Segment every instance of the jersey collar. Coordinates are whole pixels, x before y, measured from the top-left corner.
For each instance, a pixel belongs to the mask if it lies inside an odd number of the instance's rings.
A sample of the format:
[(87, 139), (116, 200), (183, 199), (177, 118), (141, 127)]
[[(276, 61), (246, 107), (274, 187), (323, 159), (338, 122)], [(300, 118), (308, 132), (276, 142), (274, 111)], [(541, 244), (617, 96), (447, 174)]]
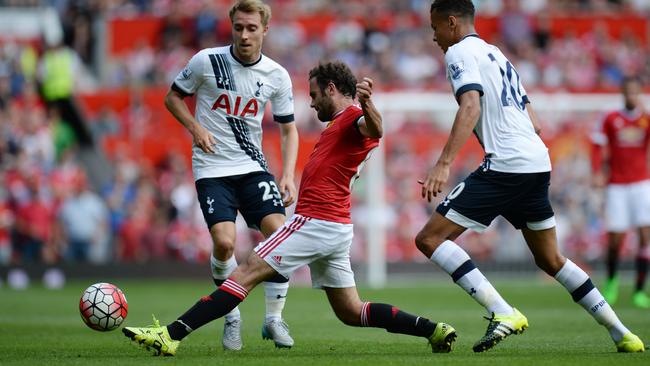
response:
[(348, 106), (335, 113), (332, 118), (332, 122), (334, 120), (350, 108), (353, 107), (358, 106), (357, 104), (353, 103)]
[(471, 33), (469, 34), (468, 34), (462, 38), (461, 38), (460, 42), (461, 41), (469, 37), (475, 37), (480, 39), (480, 36), (476, 33)]
[(251, 63), (246, 63), (238, 58), (234, 53), (233, 46), (234, 45), (230, 45), (230, 53), (234, 60), (241, 64), (241, 65), (245, 67), (249, 67), (253, 66), (257, 64), (261, 61), (263, 55), (261, 53), (259, 59)]
[(623, 108), (620, 113), (628, 119), (632, 119), (631, 120), (640, 118), (642, 114), (642, 112), (640, 108), (636, 108), (632, 110), (626, 109), (628, 108)]
[(335, 113), (332, 117), (330, 121), (327, 125), (327, 127), (329, 127), (334, 124), (335, 120), (349, 108), (351, 107), (349, 106)]

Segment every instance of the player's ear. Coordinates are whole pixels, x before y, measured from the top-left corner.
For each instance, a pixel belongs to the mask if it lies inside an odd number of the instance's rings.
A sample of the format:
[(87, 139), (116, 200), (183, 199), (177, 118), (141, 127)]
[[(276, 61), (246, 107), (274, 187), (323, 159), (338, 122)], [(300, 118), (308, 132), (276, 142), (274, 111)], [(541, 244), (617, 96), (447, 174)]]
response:
[(333, 96), (336, 90), (336, 88), (333, 82), (329, 82), (326, 89), (329, 96)]
[(266, 24), (263, 28), (263, 36), (266, 36), (268, 32), (269, 28), (268, 24), (267, 26)]
[(450, 29), (453, 29), (457, 26), (458, 20), (454, 15), (450, 15), (448, 18), (448, 24)]

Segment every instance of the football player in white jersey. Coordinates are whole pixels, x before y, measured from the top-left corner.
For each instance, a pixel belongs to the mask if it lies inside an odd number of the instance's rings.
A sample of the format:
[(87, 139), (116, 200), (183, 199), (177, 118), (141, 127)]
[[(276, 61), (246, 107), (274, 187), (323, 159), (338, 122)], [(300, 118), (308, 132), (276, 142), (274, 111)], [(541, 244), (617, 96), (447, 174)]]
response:
[(415, 239), (418, 249), (451, 276), (454, 281), (487, 310), (490, 317), (486, 334), (472, 347), (476, 353), (488, 350), (509, 335), (522, 332), (529, 326), (526, 317), (507, 303), (476, 267), (466, 252), (453, 241), (468, 228), (480, 232), (486, 228), (496, 216), (503, 215), (515, 228), (520, 229), (539, 267), (558, 281), (570, 292), (572, 298), (608, 330), (619, 352), (641, 352), (645, 350), (644, 343), (624, 326), (585, 272), (558, 252), (554, 215), (548, 196), (551, 166), (547, 150), (539, 135), (540, 130), (537, 119), (518, 74), (513, 66), (498, 48), (483, 41), (476, 32), (474, 26), (474, 7), (471, 0), (435, 0), (430, 9), (431, 26), (434, 33), (434, 40), (444, 52), (448, 78), (459, 106), (449, 137), (437, 162), (422, 182), (422, 196), (430, 201), (441, 192), (448, 179), (450, 167), (459, 150), (474, 132), (485, 151), (485, 158), (480, 167), (454, 188), (438, 206), (435, 212)]
[[(199, 202), (213, 241), (213, 253), (211, 259), (212, 276), (216, 285), (220, 286), (237, 266), (234, 251), (236, 228), (235, 223), (237, 212), (241, 213), (249, 227), (259, 230), (266, 238), (285, 223), (285, 208), (296, 200), (296, 188), (293, 180), (298, 147), (298, 134), (294, 120), (292, 85), (288, 72), (281, 66), (261, 53), (263, 40), (267, 33), (271, 11), (268, 5), (259, 0), (239, 0), (230, 9), (233, 41), (230, 46), (205, 49), (195, 54), (174, 81), (165, 99), (165, 106), (193, 137), (192, 166)], [(290, 348), (294, 342), (282, 317), (282, 313), (288, 288), (288, 279), (278, 276), (265, 283), (266, 317), (262, 330), (263, 339), (272, 339), (277, 347)], [(267, 102), (271, 102), (274, 121), (280, 125), (283, 169), (279, 185), (269, 171), (262, 149), (262, 120)], [(242, 346), (240, 330), (241, 322), (239, 308), (235, 309), (225, 317), (223, 341), (224, 350), (239, 350)], [(193, 116), (183, 99), (196, 94), (196, 110)]]

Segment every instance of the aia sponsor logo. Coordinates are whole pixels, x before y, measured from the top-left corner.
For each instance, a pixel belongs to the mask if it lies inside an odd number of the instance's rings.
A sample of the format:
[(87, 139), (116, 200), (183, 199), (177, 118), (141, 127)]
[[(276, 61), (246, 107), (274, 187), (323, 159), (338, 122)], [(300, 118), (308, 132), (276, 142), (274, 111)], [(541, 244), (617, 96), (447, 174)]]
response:
[(241, 96), (236, 96), (235, 100), (231, 100), (228, 94), (221, 94), (217, 99), (213, 105), (211, 110), (222, 109), (229, 115), (244, 118), (248, 115), (254, 117), (258, 114), (259, 108), (257, 99), (244, 100)]

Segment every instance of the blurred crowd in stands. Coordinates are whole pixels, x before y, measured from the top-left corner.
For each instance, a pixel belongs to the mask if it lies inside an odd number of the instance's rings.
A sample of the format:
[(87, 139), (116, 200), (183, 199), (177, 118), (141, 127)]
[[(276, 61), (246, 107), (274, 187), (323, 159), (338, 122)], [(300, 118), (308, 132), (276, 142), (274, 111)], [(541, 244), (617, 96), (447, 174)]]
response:
[[(310, 68), (321, 59), (342, 59), (361, 74), (374, 75), (383, 88), (446, 88), (442, 54), (433, 44), (428, 15), (429, 0), (392, 1), (372, 1), (272, 0), (273, 16), (264, 52), (287, 68), (292, 75), (306, 75)], [(650, 77), (650, 70), (644, 38), (629, 31), (618, 39), (611, 38), (606, 22), (595, 23), (592, 32), (580, 36), (569, 30), (560, 37), (551, 37), (551, 17), (560, 14), (575, 15), (589, 13), (610, 15), (616, 12), (624, 14), (650, 15), (650, 4), (646, 1), (569, 0), (561, 1), (535, 0), (476, 0), (479, 16), (497, 16), (498, 32), (490, 41), (506, 51), (529, 88), (588, 90), (616, 86), (623, 74), (637, 74), (647, 81)], [(190, 56), (198, 49), (228, 44), (230, 37), (230, 23), (227, 13), (230, 0), (194, 0), (180, 1), (160, 0), (84, 2), (88, 8), (95, 4), (104, 4), (103, 12), (109, 18), (127, 18), (146, 14), (162, 18), (162, 28), (156, 44), (148, 44), (144, 39), (130, 51), (110, 61), (102, 80), (110, 86), (122, 86), (132, 83), (151, 85), (167, 85)], [(98, 12), (93, 8), (80, 9), (65, 14), (70, 19), (86, 19), (82, 21), (69, 21), (72, 35), (70, 42), (85, 61), (92, 61), (93, 36), (89, 25)]]
[[(80, 161), (80, 130), (62, 117), (65, 112), (42, 97), (43, 59), (49, 48), (38, 42), (17, 42), (0, 39), (0, 241), (0, 265), (35, 262), (88, 261), (92, 262), (165, 260), (204, 261), (210, 256), (211, 242), (196, 201), (194, 185), (187, 157), (171, 154), (157, 162), (139, 159), (134, 149), (116, 149), (109, 158), (110, 182), (96, 186)], [(227, 14), (230, 0), (88, 0), (0, 0), (0, 6), (55, 6), (64, 29), (63, 43), (86, 72), (74, 72), (76, 92), (127, 86), (134, 96), (126, 109), (118, 111), (108, 108), (85, 116), (88, 133), (98, 148), (105, 136), (119, 135), (135, 146), (156, 131), (155, 122), (164, 111), (162, 105), (152, 108), (138, 101), (138, 90), (149, 87), (166, 87), (197, 49), (230, 43), (230, 26)], [(430, 0), (335, 1), (319, 0), (269, 0), (274, 14), (263, 52), (286, 67), (299, 85), (311, 67), (321, 59), (343, 59), (359, 74), (372, 76), (381, 90), (449, 91), (441, 53), (433, 44), (427, 16)], [(646, 38), (632, 32), (614, 39), (604, 23), (595, 24), (591, 32), (553, 37), (547, 27), (553, 14), (650, 14), (648, 1), (564, 0), (480, 0), (476, 2), (480, 16), (498, 16), (498, 32), (493, 41), (507, 53), (530, 91), (587, 91), (615, 89), (623, 75), (635, 74), (650, 83), (650, 60)], [(597, 116), (586, 114), (583, 121), (567, 121), (550, 137), (555, 159), (552, 192), (562, 240), (569, 253), (590, 261), (600, 254), (602, 228), (598, 193), (589, 188), (588, 150), (584, 137)], [(413, 238), (433, 209), (420, 198), (416, 180), (422, 176), (442, 146), (433, 144), (423, 151), (414, 149), (410, 136), (444, 136), (445, 132), (428, 121), (409, 121), (393, 136), (387, 152), (387, 211), (384, 216), (389, 229), (387, 256), (391, 261), (424, 260), (413, 244)], [(130, 52), (105, 57), (95, 48), (101, 44), (98, 21), (145, 16), (161, 17), (163, 23), (158, 46), (139, 41)], [(462, 242), (477, 259), (493, 259), (504, 241), (513, 240), (507, 225), (498, 221), (490, 233), (479, 238), (469, 233)], [(238, 250), (247, 251), (261, 237), (242, 227), (239, 231)], [(475, 168), (479, 161), (470, 159), (455, 170), (451, 183)], [(306, 19), (331, 19), (315, 32), (305, 27)], [(364, 216), (363, 199), (357, 198), (355, 215)], [(355, 258), (361, 261), (364, 249), (362, 244), (355, 249)], [(358, 229), (357, 241), (363, 243), (363, 231)]]

